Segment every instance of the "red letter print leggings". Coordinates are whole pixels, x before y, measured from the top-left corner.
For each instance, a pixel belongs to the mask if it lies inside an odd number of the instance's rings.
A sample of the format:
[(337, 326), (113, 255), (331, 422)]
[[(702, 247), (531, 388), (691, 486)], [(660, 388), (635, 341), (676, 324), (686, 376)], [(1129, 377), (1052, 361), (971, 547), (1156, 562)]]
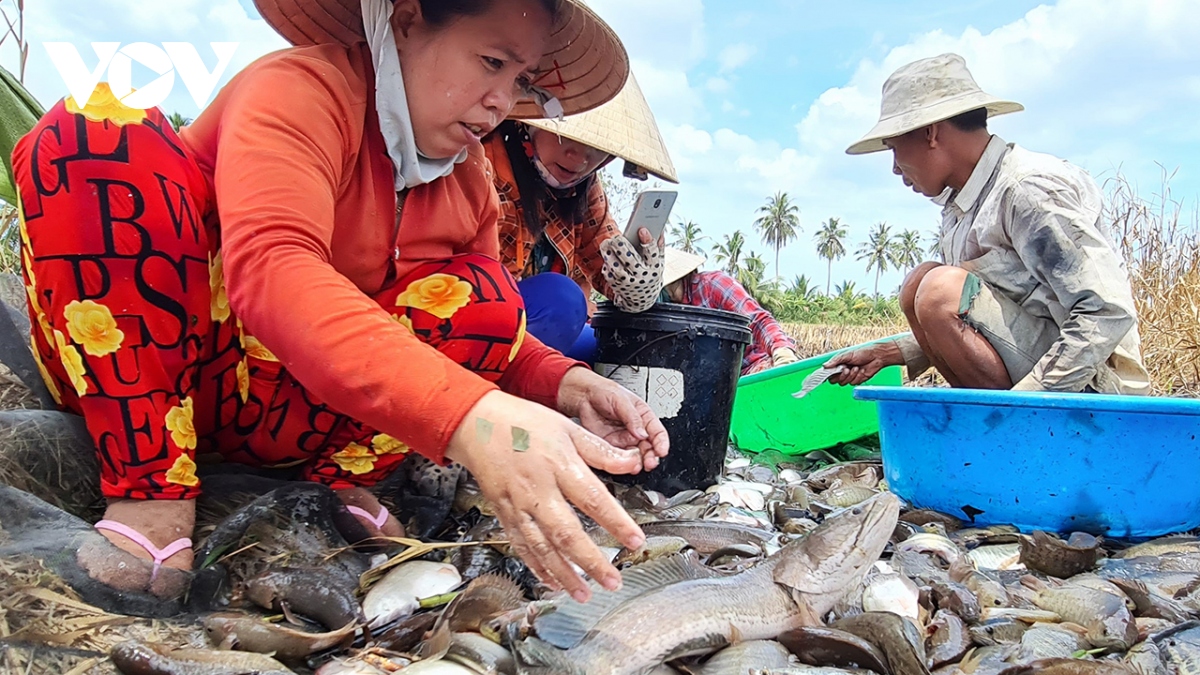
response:
[[(302, 467), (303, 478), (338, 489), (375, 484), (396, 467), (409, 450), (403, 443), (340, 414), (306, 392), (263, 344), (244, 331), (228, 306), (223, 283), (219, 231), (203, 177), (160, 110), (131, 110), (99, 91), (82, 111), (69, 99), (59, 102), (16, 147), (14, 162), (20, 196), (23, 267), (32, 326), (32, 348), (47, 385), (62, 408), (82, 415), (100, 456), (102, 493), (109, 498), (185, 499), (197, 496), (196, 457), (218, 454), (228, 461), (264, 467)], [(498, 381), (524, 339), (525, 312), (514, 281), (497, 261), (475, 254), (427, 263), (373, 298), (424, 341), (490, 381)], [(486, 292), (489, 303), (475, 303)]]

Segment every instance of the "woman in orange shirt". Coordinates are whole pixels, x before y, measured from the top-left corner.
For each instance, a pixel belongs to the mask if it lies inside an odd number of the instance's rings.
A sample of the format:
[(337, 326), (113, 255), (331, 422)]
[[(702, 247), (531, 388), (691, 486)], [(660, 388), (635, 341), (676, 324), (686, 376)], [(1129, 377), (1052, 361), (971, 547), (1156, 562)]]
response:
[(620, 473), (652, 469), (668, 449), (665, 430), (643, 402), (525, 334), (526, 314), (514, 281), (496, 260), (498, 204), (479, 140), (510, 114), (539, 116), (542, 108), (522, 99), (534, 93), (547, 109), (586, 110), (615, 96), (627, 78), (627, 56), (611, 30), (578, 0), (255, 0), (265, 19), (297, 47), (263, 57), (239, 73), (192, 125), (176, 136), (159, 110), (131, 110), (102, 84), (87, 102), (60, 101), (14, 150), (33, 344), (47, 384), (63, 407), (83, 415), (101, 457), (101, 485), (110, 505), (97, 528), (123, 552), (80, 550), (79, 562), (94, 578), (126, 591), (173, 595), (187, 586), (200, 454), (258, 466), (300, 466), (306, 479), (330, 486), (375, 535), (403, 531), (366, 488), (395, 468), (410, 449), (438, 462), (457, 461), (471, 471), (494, 504), (514, 546), (540, 577), (585, 599), (589, 592), (569, 562), (613, 588), (620, 577), (585, 535), (567, 502), (572, 500), (631, 547), (643, 536), (587, 466)]
[(669, 182), (678, 183), (668, 152), (640, 88), (632, 73), (620, 95), (598, 108), (560, 120), (506, 121), (484, 141), (484, 149), (495, 170), (494, 180), (500, 200), (500, 259), (517, 280), (527, 307), (529, 333), (572, 358), (591, 363), (597, 344), (588, 320), (595, 308), (589, 295), (596, 290), (626, 312), (643, 312), (655, 304), (661, 288), (661, 239), (654, 243), (644, 228), (638, 233), (642, 244), (637, 249), (626, 240), (616, 224), (598, 172), (614, 159), (624, 160), (624, 175), (645, 180), (650, 173)]

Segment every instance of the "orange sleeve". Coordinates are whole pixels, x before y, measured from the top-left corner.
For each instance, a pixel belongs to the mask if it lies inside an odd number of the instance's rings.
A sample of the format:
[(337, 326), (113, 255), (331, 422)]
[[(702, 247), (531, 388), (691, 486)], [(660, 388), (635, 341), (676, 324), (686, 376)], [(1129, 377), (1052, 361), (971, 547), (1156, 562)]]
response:
[(402, 441), (439, 462), (452, 435), (471, 407), (494, 386), (422, 343), (331, 265), (336, 195), (351, 167), (358, 142), (353, 127), (366, 117), (365, 101), (355, 101), (347, 77), (325, 61), (303, 57), (271, 61), (246, 74), (229, 101), (220, 135), (214, 180), (222, 229), (224, 265), (229, 303), (248, 331), (259, 338), (314, 396), (339, 411)]

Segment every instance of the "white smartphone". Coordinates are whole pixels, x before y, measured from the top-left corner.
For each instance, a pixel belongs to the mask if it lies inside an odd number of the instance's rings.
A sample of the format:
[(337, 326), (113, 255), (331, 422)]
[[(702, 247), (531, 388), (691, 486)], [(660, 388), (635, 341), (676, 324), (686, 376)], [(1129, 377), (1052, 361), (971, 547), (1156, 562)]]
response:
[(646, 191), (639, 194), (624, 232), (625, 238), (636, 247), (640, 242), (637, 231), (644, 227), (649, 231), (654, 241), (658, 240), (664, 231), (677, 196), (677, 192), (671, 191)]

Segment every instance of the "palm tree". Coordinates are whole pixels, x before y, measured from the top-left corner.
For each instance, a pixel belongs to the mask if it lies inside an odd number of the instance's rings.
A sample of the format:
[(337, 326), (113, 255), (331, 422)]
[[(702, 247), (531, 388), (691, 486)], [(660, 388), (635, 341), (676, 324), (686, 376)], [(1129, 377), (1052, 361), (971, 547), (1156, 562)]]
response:
[(801, 230), (799, 218), (800, 208), (793, 203), (786, 192), (777, 192), (773, 197), (769, 198), (765, 204), (756, 211), (762, 214), (753, 224), (762, 235), (763, 242), (773, 247), (775, 252), (776, 279), (779, 279), (779, 251), (794, 239)]
[(828, 261), (827, 274), (827, 286), (826, 295), (830, 294), (832, 262), (844, 256), (846, 252), (843, 240), (848, 236), (847, 228), (842, 226), (839, 219), (832, 217), (824, 223), (814, 238), (816, 243), (819, 257)]
[(192, 120), (177, 112), (173, 112), (168, 118), (168, 120), (177, 133), (182, 127), (186, 126), (192, 122)]
[(906, 272), (916, 267), (921, 261), (923, 254), (919, 232), (912, 230), (905, 230), (895, 242), (895, 262), (899, 268)]
[(724, 242), (713, 245), (714, 261), (719, 264), (724, 264), (724, 270), (730, 274), (736, 276), (740, 263), (745, 241), (744, 237), (739, 229), (730, 235), (726, 235)]
[(941, 238), (939, 232), (935, 230), (929, 233), (929, 238), (930, 242), (928, 248), (926, 249), (926, 253), (931, 256), (941, 256)]
[(810, 300), (815, 296), (816, 290), (806, 275), (797, 275), (788, 290), (788, 294), (800, 300)]
[(737, 272), (738, 281), (748, 288), (757, 289), (762, 285), (766, 271), (766, 264), (759, 253), (755, 252), (744, 258), (742, 263)]
[(764, 280), (767, 270), (767, 265), (759, 253), (754, 252), (744, 258), (734, 275), (736, 279), (754, 299), (765, 305), (768, 296), (773, 290), (773, 284)]
[(689, 220), (684, 222), (673, 225), (671, 232), (673, 239), (672, 245), (685, 252), (696, 254), (700, 253), (699, 242), (710, 238), (701, 234), (700, 226), (693, 221)]
[(855, 282), (847, 280), (835, 288), (835, 296), (843, 298), (854, 299), (857, 295), (857, 291)]
[(888, 269), (890, 265), (896, 265), (895, 248), (889, 226), (881, 221), (870, 232), (868, 241), (861, 245), (857, 251), (857, 260), (867, 260), (866, 272), (870, 273), (873, 269), (876, 273), (875, 280), (875, 296), (878, 297), (878, 285), (880, 274)]

